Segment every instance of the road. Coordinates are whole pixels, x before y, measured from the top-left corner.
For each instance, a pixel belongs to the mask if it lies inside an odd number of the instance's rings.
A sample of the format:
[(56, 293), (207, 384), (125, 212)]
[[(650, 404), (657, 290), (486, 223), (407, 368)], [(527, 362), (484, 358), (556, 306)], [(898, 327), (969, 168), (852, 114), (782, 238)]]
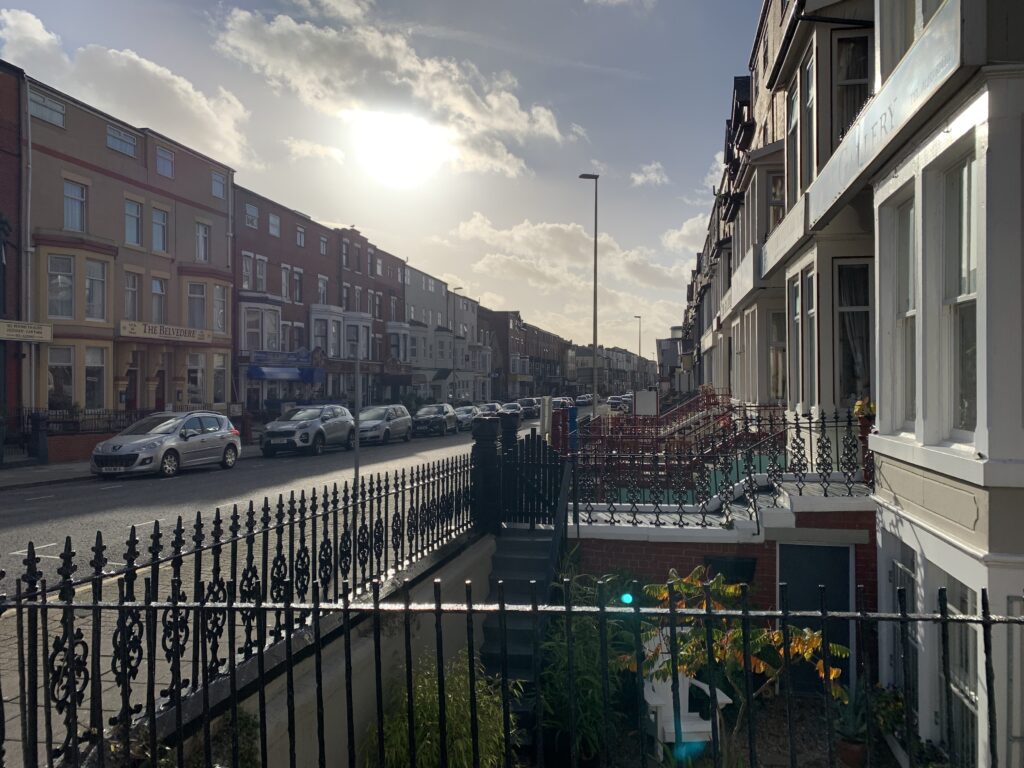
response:
[[(135, 524), (140, 536), (147, 537), (156, 519), (166, 531), (180, 515), (192, 520), (199, 510), (209, 522), (215, 508), (230, 512), (231, 504), (247, 505), (250, 498), (261, 503), (264, 495), (276, 499), (278, 494), (317, 488), (353, 479), (354, 453), (343, 451), (328, 451), (319, 457), (285, 453), (272, 459), (260, 458), (239, 461), (230, 472), (216, 467), (186, 471), (173, 478), (162, 479), (151, 476), (125, 477), (102, 483), (93, 478), (58, 485), (2, 491), (0, 497), (0, 566), (9, 573), (4, 585), (13, 590), (10, 577), (23, 571), (22, 561), (28, 541), (34, 543), (47, 579), (53, 579), (65, 537), (70, 536), (78, 552), (79, 578), (90, 556), (84, 556), (95, 540), (96, 531), (102, 532), (113, 567), (119, 565), (130, 526)], [(397, 470), (470, 452), (472, 439), (468, 431), (445, 437), (418, 438), (408, 443), (363, 446), (361, 450), (361, 474)], [(256, 446), (247, 446), (243, 452), (257, 452)]]

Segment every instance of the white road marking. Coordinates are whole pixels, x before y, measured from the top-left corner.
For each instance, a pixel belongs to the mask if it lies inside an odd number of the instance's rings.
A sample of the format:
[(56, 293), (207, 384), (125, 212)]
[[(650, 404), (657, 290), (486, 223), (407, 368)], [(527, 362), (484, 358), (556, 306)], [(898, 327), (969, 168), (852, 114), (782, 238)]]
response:
[(55, 494), (50, 494), (52, 495), (47, 495), (31, 497), (27, 497), (24, 501), (32, 501), (46, 499), (55, 498)]
[[(42, 545), (35, 547), (37, 555), (39, 551), (46, 548), (58, 546), (58, 543), (54, 542), (49, 544)], [(23, 550), (8, 553), (11, 555), (27, 555), (27, 549)]]

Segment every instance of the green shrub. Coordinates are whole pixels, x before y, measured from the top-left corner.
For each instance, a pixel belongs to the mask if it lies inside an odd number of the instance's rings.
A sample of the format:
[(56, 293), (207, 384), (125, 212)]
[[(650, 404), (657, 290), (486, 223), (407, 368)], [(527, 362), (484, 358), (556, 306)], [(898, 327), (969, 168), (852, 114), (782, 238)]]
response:
[[(445, 665), (445, 687), (448, 767), (459, 768), (472, 766), (472, 743), (470, 717), (470, 696), (467, 651), (462, 651)], [(438, 690), (436, 664), (433, 655), (427, 654), (414, 664), (413, 693), (417, 767), (422, 768), (440, 768)], [(497, 768), (502, 765), (505, 748), (500, 680), (486, 675), (479, 662), (476, 669), (476, 696), (480, 765), (484, 768)], [(404, 681), (390, 687), (386, 695), (384, 718), (385, 768), (404, 768), (410, 764), (408, 748), (407, 692)], [(380, 768), (377, 751), (377, 727), (374, 723), (363, 743), (363, 764), (368, 768)], [(521, 696), (519, 682), (510, 681), (510, 695), (513, 703)], [(516, 727), (514, 715), (511, 729), (514, 733)]]

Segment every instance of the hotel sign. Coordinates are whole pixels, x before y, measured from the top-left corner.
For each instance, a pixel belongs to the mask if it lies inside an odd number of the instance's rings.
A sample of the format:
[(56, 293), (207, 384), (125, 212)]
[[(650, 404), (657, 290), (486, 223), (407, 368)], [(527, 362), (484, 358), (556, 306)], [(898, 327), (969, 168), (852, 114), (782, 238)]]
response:
[(122, 320), (120, 327), (120, 336), (134, 338), (152, 339), (166, 341), (178, 341), (196, 343), (211, 343), (213, 339), (212, 331), (174, 326), (138, 321)]
[(29, 322), (0, 320), (0, 340), (19, 341), (23, 342), (44, 343), (52, 341), (52, 325), (48, 324)]

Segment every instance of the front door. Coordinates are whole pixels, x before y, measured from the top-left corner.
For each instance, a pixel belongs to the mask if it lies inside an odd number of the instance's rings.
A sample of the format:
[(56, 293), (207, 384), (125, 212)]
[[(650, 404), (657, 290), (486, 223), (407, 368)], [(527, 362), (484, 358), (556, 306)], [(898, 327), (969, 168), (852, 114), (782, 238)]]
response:
[[(819, 611), (821, 607), (820, 584), (826, 589), (826, 610), (831, 611), (851, 611), (850, 546), (779, 544), (779, 582), (788, 584), (789, 609), (795, 611)], [(802, 662), (793, 667), (794, 690), (807, 693), (821, 691), (821, 681), (812, 665)], [(850, 621), (830, 620), (828, 625), (829, 641), (851, 649)], [(833, 666), (837, 666), (843, 671), (839, 681), (848, 688), (852, 682), (850, 676), (850, 665), (847, 659), (840, 661), (833, 659)], [(791, 625), (821, 630), (822, 622), (815, 619), (792, 620)]]

